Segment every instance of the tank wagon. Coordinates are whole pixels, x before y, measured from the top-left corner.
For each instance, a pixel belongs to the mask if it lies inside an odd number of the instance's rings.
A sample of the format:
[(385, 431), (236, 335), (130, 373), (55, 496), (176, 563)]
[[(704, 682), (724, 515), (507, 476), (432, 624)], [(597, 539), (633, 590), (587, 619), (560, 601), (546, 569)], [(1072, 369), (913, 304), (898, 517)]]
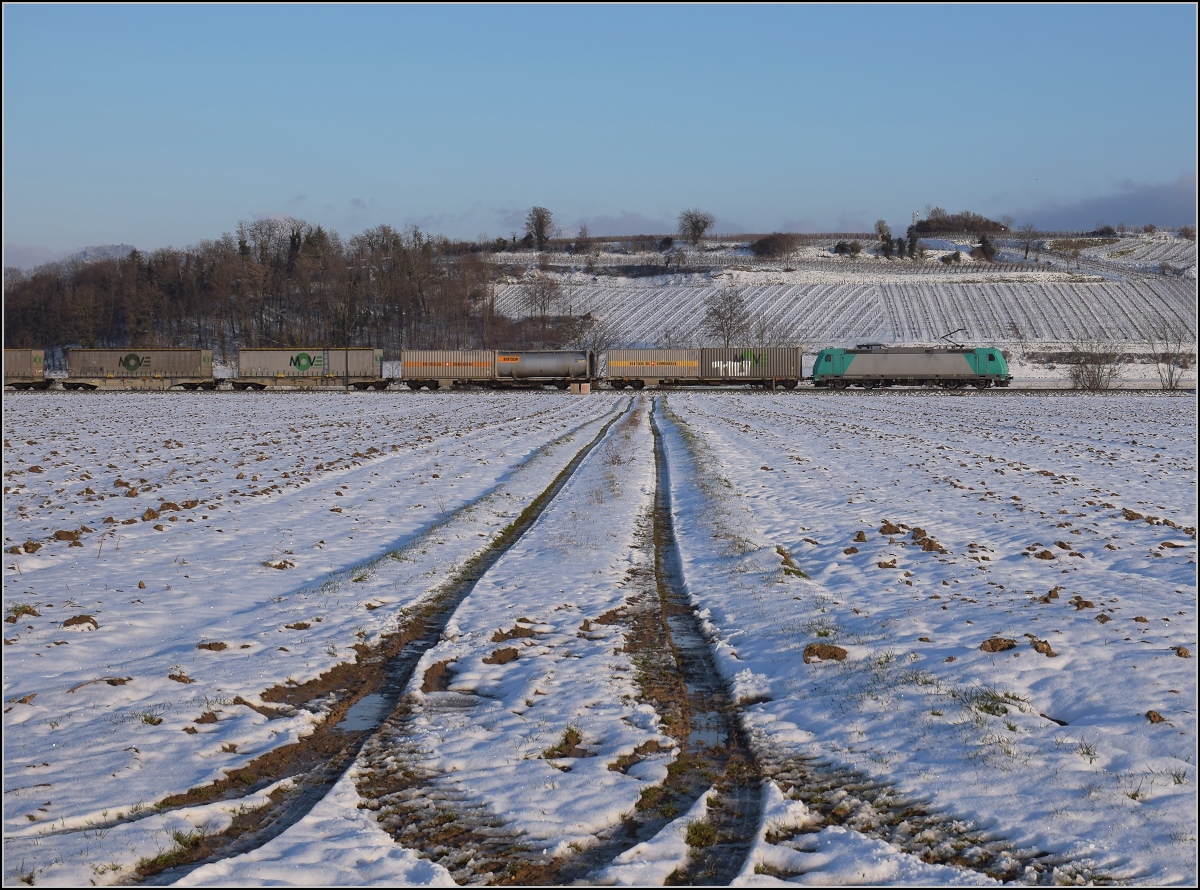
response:
[(44, 377), (44, 349), (6, 348), (4, 352), (4, 386), (11, 386), (18, 390), (41, 389), (48, 389), (54, 380)]
[(238, 375), (229, 381), (235, 390), (264, 390), (270, 388), (286, 388), (303, 390), (350, 387), (360, 390), (374, 389), (385, 390), (393, 380), (382, 375), (383, 350), (374, 348), (268, 348), (238, 349)]
[(802, 349), (798, 347), (776, 347), (757, 349), (748, 348), (652, 349), (615, 349), (608, 352), (605, 379), (616, 389), (632, 388), (641, 390), (646, 384), (675, 386), (696, 385), (746, 385), (776, 388), (794, 389), (802, 376)]
[(562, 391), (572, 384), (591, 383), (596, 379), (596, 357), (592, 350), (564, 351), (444, 350), (403, 350), (401, 354), (401, 381), (411, 389), (472, 385), (494, 388), (536, 388), (552, 384)]
[(67, 354), (67, 378), (62, 381), (63, 388), (79, 390), (113, 389), (162, 390), (178, 387), (190, 390), (202, 389), (213, 390), (223, 381), (213, 377), (211, 349), (70, 349)]
[(1007, 387), (1012, 379), (1003, 353), (996, 347), (963, 348), (931, 347), (896, 347), (877, 344), (861, 344), (853, 349), (823, 349), (816, 355), (812, 377), (814, 386), (838, 389), (856, 386), (866, 389), (891, 386), (921, 386), (957, 389), (971, 385), (979, 389), (995, 386)]

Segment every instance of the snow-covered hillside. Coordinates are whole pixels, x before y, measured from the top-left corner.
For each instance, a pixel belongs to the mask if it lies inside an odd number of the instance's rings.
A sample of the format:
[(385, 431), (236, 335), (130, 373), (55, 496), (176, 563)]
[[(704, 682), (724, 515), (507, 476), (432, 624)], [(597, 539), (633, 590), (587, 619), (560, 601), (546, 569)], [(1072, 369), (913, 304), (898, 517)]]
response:
[(591, 254), (498, 254), (492, 258), (510, 271), (496, 291), (496, 311), (515, 318), (528, 314), (522, 271), (540, 265), (561, 284), (560, 313), (593, 316), (601, 322), (605, 341), (618, 346), (691, 346), (708, 344), (701, 324), (707, 299), (733, 288), (745, 303), (758, 341), (816, 346), (851, 345), (858, 342), (932, 343), (951, 331), (961, 343), (1007, 343), (1023, 350), (1029, 343), (1058, 344), (1098, 341), (1147, 346), (1168, 331), (1193, 343), (1197, 337), (1196, 242), (1169, 232), (1110, 238), (1039, 240), (1027, 245), (1019, 239), (998, 239), (994, 263), (983, 259), (971, 237), (922, 238), (924, 258), (884, 258), (869, 240), (860, 241), (861, 252), (853, 257), (835, 254), (834, 240), (808, 236), (788, 257), (755, 257), (747, 242), (734, 241), (672, 246), (658, 253), (620, 242), (593, 248)]
[[(1190, 341), (1196, 338), (1196, 282), (1138, 275), (1121, 281), (1092, 276), (1034, 272), (1002, 275), (981, 270), (978, 274), (889, 274), (864, 261), (872, 272), (841, 268), (787, 272), (729, 270), (715, 273), (629, 278), (573, 274), (561, 275), (565, 297), (575, 314), (592, 313), (610, 329), (614, 342), (631, 346), (698, 345), (705, 340), (700, 328), (706, 299), (725, 288), (737, 287), (752, 319), (765, 319), (774, 339), (816, 345), (849, 345), (866, 340), (890, 343), (930, 342), (949, 332), (966, 329), (959, 339), (969, 342), (1024, 340), (1058, 342), (1099, 339), (1142, 343), (1159, 336), (1165, 325), (1182, 324)], [(507, 315), (522, 316), (523, 289), (516, 281), (497, 289), (497, 310)]]

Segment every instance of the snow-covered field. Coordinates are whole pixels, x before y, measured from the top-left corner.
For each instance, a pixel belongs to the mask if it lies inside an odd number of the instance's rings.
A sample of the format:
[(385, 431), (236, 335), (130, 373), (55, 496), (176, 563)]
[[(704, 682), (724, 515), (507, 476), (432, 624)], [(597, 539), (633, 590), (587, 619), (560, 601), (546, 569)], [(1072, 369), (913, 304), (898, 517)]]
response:
[[(491, 543), (590, 442), (597, 442), (534, 524), (479, 578), (413, 676), (405, 699), (351, 768), (307, 816), (258, 849), (196, 869), (183, 884), (450, 885), (444, 853), (405, 838), (407, 805), (425, 796), (448, 821), (494, 819), (513, 843), (567, 857), (618, 830), (681, 756), (660, 711), (647, 700), (628, 620), (618, 619), (654, 558), (645, 545), (655, 497), (654, 417), (685, 583), (747, 731), (766, 789), (760, 829), (737, 883), (990, 883), (986, 875), (928, 853), (944, 840), (897, 827), (881, 840), (872, 806), (848, 794), (837, 821), (801, 793), (797, 765), (851, 770), (1026, 856), (1046, 851), (1058, 864), (1041, 879), (1196, 883), (1196, 414), (1194, 398), (1164, 394), (1054, 395), (797, 393), (552, 394), (6, 394), (4, 428), (4, 880), (50, 885), (121, 882), (139, 864), (268, 803), (269, 785), (239, 799), (170, 801), (311, 735), (336, 710), (337, 689), (292, 707), (274, 692), (303, 686), (375, 645)], [(660, 883), (689, 858), (690, 826), (708, 819), (704, 796), (658, 833), (593, 873), (594, 883)]]
[[(746, 709), (757, 746), (781, 764), (807, 756), (845, 763), (1024, 846), (1070, 853), (1108, 874), (1137, 882), (1186, 884), (1196, 881), (1196, 674), (1188, 655), (1196, 652), (1195, 441), (1193, 400), (1150, 396), (1040, 397), (965, 401), (896, 396), (810, 401), (671, 395), (667, 401), (682, 436), (671, 437), (680, 468), (674, 479), (690, 592), (708, 615), (725, 670), (744, 698), (767, 700)], [(822, 833), (771, 855), (799, 870), (820, 872)], [(845, 660), (803, 663), (805, 647), (819, 641), (845, 648)], [(810, 579), (786, 575), (777, 547), (789, 553)], [(866, 872), (864, 883), (899, 877), (890, 867)], [(992, 639), (1011, 640), (993, 653), (980, 648)]]

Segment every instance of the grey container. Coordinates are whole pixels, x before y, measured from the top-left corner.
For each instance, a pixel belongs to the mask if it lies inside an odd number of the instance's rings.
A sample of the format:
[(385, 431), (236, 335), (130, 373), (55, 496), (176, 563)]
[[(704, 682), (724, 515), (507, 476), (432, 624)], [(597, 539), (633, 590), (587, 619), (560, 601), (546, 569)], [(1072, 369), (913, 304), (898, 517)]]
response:
[(491, 350), (403, 350), (401, 354), (401, 378), (405, 381), (417, 381), (438, 380), (450, 385), (456, 382), (488, 381), (494, 378), (495, 362), (495, 352)]
[(44, 368), (44, 350), (40, 349), (14, 348), (5, 348), (4, 353), (4, 385), (11, 385), (21, 388), (27, 388), (32, 385), (45, 383)]
[(761, 348), (744, 347), (740, 348), (705, 348), (700, 350), (700, 376), (703, 380), (717, 382), (735, 382), (744, 381), (748, 383), (793, 382), (802, 379), (802, 349), (798, 347), (783, 347)]
[(70, 349), (67, 355), (68, 380), (74, 378), (129, 379), (160, 379), (181, 378), (208, 380), (212, 378), (212, 351), (205, 349)]
[(373, 348), (335, 348), (308, 347), (304, 348), (263, 348), (239, 349), (238, 362), (238, 379), (275, 380), (294, 378), (333, 378), (382, 379), (383, 350)]

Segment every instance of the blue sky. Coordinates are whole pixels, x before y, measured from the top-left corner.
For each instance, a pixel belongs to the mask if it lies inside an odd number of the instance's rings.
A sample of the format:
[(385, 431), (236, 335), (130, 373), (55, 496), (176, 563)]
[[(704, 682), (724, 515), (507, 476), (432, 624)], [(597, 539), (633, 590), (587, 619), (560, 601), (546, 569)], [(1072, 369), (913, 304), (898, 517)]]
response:
[(1192, 5), (808, 6), (4, 5), (3, 208), (5, 265), (26, 265), (99, 243), (184, 247), (234, 229), (239, 220), (288, 215), (350, 235), (382, 223), (464, 238), (518, 233), (530, 205), (547, 206), (567, 232), (586, 222), (593, 234), (670, 232), (681, 209), (702, 207), (728, 232), (863, 230), (880, 217), (901, 230), (928, 204), (1056, 228), (1196, 222), (1196, 11)]

